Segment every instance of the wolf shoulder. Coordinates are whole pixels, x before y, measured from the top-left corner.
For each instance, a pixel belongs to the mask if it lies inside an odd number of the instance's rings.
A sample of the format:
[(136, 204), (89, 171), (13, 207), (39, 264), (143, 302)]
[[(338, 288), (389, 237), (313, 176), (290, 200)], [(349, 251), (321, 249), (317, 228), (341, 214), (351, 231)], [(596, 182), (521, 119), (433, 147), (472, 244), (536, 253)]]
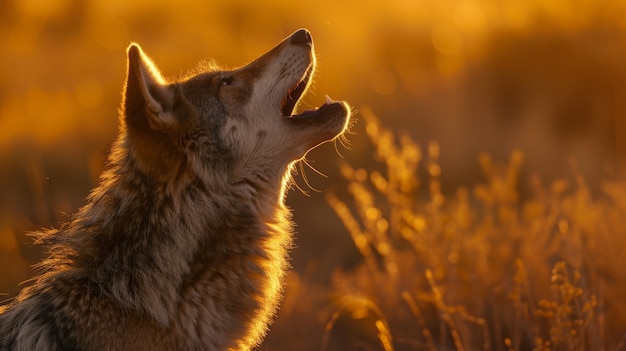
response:
[[(47, 282), (30, 287), (18, 297), (19, 303), (13, 303), (0, 309), (0, 351), (22, 351), (123, 350), (173, 350), (178, 349), (164, 328), (153, 323), (146, 323), (146, 319), (132, 311), (125, 309), (99, 292), (89, 289), (89, 284), (78, 278), (59, 277)], [(37, 293), (24, 297), (24, 293), (28, 294), (36, 288)]]

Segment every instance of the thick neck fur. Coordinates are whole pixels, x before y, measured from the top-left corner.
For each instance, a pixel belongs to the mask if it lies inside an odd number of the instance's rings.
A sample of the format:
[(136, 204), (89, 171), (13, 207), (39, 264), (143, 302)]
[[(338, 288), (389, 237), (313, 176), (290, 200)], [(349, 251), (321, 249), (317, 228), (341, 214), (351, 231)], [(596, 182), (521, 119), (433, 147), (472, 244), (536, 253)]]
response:
[[(256, 344), (263, 335), (280, 295), (280, 283), (287, 265), (286, 255), (291, 243), (289, 215), (283, 204), (283, 186), (286, 179), (254, 175), (234, 187), (225, 176), (196, 174), (189, 160), (178, 161), (167, 180), (150, 178), (140, 167), (129, 141), (122, 137), (114, 147), (110, 160), (110, 168), (103, 174), (100, 184), (89, 197), (87, 205), (80, 209), (71, 222), (59, 230), (42, 234), (41, 241), (51, 244), (52, 257), (42, 265), (48, 272), (43, 276), (54, 279), (56, 274), (71, 271), (86, 278), (105, 295), (127, 309), (147, 316), (163, 327), (174, 327), (178, 324), (189, 323), (187, 316), (181, 317), (181, 311), (194, 311), (196, 330), (202, 330), (201, 321), (210, 324), (211, 318), (232, 319), (232, 335), (225, 331), (224, 340), (250, 329), (249, 335), (241, 335), (238, 347)], [(209, 297), (227, 308), (222, 314), (210, 311), (197, 299), (189, 298), (189, 294)], [(207, 337), (214, 335), (205, 325)]]

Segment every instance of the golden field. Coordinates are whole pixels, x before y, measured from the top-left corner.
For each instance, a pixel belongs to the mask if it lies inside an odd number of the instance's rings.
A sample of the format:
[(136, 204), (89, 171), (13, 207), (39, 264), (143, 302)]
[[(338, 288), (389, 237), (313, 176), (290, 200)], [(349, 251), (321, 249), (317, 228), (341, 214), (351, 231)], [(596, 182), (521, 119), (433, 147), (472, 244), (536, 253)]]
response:
[(298, 233), (282, 307), (261, 350), (620, 350), (626, 348), (626, 275), (624, 258), (626, 251), (626, 4), (620, 1), (564, 0), (387, 1), (252, 2), (158, 1), (4, 0), (0, 7), (0, 290), (8, 300), (18, 292), (19, 284), (36, 274), (30, 266), (45, 256), (45, 248), (33, 247), (26, 232), (56, 225), (80, 206), (97, 178), (117, 129), (117, 116), (126, 64), (125, 49), (131, 41), (138, 42), (166, 76), (178, 76), (207, 58), (229, 67), (241, 66), (269, 49), (294, 30), (306, 26), (313, 34), (320, 69), (304, 105), (318, 106), (326, 95), (351, 102), (357, 114), (348, 149), (327, 144), (310, 153), (309, 162), (327, 178), (303, 166), (295, 180), (303, 190), (293, 189), (288, 196)]

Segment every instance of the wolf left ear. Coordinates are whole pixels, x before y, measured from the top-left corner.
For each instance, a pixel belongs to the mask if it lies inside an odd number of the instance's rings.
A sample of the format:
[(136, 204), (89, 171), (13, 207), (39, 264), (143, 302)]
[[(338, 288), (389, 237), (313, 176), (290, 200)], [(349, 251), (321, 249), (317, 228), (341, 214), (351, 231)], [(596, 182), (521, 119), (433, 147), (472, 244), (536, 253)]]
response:
[(145, 55), (138, 44), (133, 43), (127, 48), (128, 58), (127, 78), (124, 95), (124, 106), (126, 123), (131, 127), (140, 128), (146, 126), (146, 121), (150, 129), (165, 130), (172, 126), (176, 121), (173, 112), (173, 107), (176, 98), (176, 94), (173, 88), (168, 85), (152, 61)]

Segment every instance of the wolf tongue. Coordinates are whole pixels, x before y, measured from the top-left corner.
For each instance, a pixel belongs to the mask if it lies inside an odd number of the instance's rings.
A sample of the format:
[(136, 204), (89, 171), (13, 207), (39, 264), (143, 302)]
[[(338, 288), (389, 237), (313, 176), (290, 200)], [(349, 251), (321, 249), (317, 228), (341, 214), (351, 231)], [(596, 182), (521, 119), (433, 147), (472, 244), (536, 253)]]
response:
[(292, 115), (293, 118), (306, 119), (314, 117), (320, 112), (321, 112), (331, 105), (336, 103), (336, 101), (331, 98), (327, 95), (325, 95), (325, 103), (317, 107), (316, 107), (302, 111), (297, 114)]

